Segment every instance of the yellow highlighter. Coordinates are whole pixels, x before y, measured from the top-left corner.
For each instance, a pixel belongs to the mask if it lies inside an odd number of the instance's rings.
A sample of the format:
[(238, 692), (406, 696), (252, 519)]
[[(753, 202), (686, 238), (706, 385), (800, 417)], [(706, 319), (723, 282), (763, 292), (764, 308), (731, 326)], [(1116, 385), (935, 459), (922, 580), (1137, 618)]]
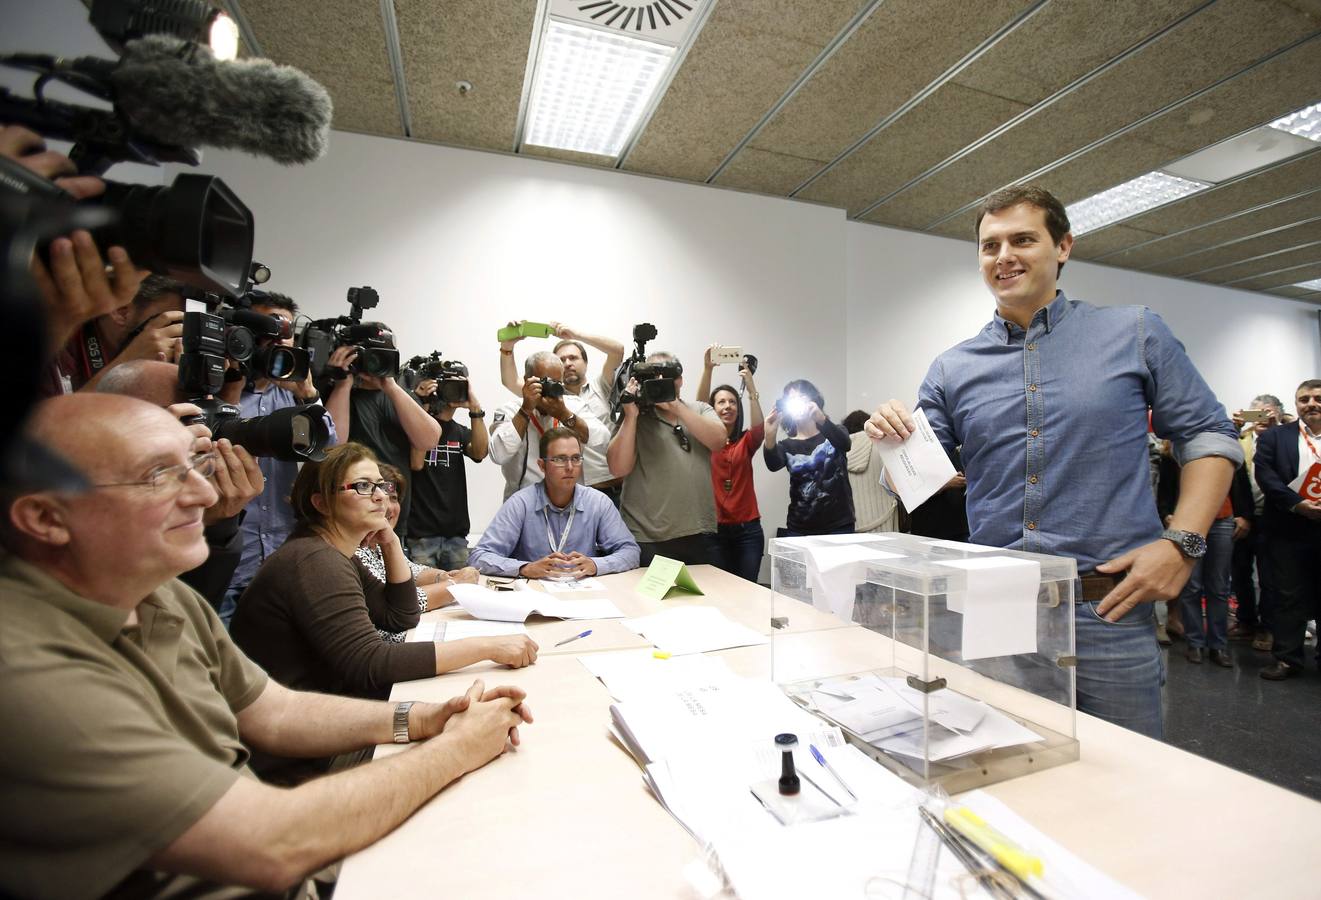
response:
[(1024, 883), (1043, 875), (1043, 865), (1041, 859), (1028, 853), (990, 825), (978, 815), (966, 807), (949, 807), (944, 812), (944, 821), (990, 856), (1000, 865)]

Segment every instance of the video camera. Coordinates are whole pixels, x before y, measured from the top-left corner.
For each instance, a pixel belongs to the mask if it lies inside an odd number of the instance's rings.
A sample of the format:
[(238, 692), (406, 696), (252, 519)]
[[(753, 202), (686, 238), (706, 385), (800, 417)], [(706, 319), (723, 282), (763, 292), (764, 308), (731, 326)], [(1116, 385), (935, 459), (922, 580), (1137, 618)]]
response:
[(347, 299), (351, 308), (350, 315), (312, 321), (304, 327), (299, 337), (298, 345), (310, 352), (313, 377), (319, 379), (326, 377), (337, 380), (345, 376), (338, 370), (328, 370), (327, 365), (331, 353), (339, 346), (352, 346), (358, 350), (358, 356), (349, 367), (349, 373), (360, 373), (380, 377), (397, 377), (400, 372), (400, 357), (395, 345), (392, 331), (381, 322), (362, 322), (363, 310), (374, 309), (379, 303), (379, 293), (369, 286), (348, 288)]
[[(611, 395), (612, 402), (611, 419), (617, 423), (622, 416), (623, 404), (636, 402), (641, 412), (651, 412), (656, 404), (677, 400), (677, 378), (683, 374), (680, 363), (646, 363), (646, 343), (656, 337), (658, 332), (655, 326), (649, 323), (640, 323), (633, 328), (634, 351), (631, 356), (625, 359), (615, 374)], [(625, 392), (630, 379), (636, 379), (639, 383), (639, 393), (635, 395)]]
[(400, 372), (399, 381), (406, 390), (414, 393), (421, 381), (429, 379), (437, 382), (437, 391), (428, 397), (417, 399), (430, 412), (449, 404), (467, 402), (469, 398), (469, 374), (467, 366), (457, 360), (443, 360), (440, 351), (435, 351), (427, 356), (415, 356), (407, 362)]

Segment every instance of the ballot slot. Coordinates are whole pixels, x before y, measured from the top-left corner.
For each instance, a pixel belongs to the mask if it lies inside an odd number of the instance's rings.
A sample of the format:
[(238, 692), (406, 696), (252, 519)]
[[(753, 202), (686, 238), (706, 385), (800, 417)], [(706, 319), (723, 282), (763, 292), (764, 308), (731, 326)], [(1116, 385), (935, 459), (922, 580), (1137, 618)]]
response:
[(796, 703), (840, 728), (848, 741), (916, 786), (938, 785), (953, 793), (1077, 760), (1073, 595), (1076, 575), (1075, 560), (896, 533), (771, 539), (769, 548), (774, 613), (781, 618), (828, 617), (842, 627), (803, 631), (771, 629), (772, 678)]

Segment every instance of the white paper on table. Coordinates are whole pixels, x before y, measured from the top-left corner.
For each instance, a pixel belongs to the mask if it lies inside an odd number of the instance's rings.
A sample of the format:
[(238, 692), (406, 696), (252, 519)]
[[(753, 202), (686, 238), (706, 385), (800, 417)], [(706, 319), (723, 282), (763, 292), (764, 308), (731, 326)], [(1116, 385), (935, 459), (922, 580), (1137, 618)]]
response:
[(616, 701), (627, 701), (659, 692), (672, 691), (696, 685), (724, 684), (737, 678), (722, 659), (698, 654), (657, 659), (650, 648), (581, 655), (578, 659), (591, 674), (601, 680)]
[(625, 620), (622, 624), (631, 631), (647, 638), (659, 649), (674, 656), (747, 646), (763, 645), (769, 642), (769, 638), (750, 628), (730, 620), (717, 608), (700, 606), (672, 607), (658, 613)]
[(624, 614), (610, 600), (603, 598), (575, 600), (565, 600), (536, 591), (494, 591), (478, 585), (466, 584), (453, 584), (450, 589), (451, 594), (462, 608), (476, 618), (490, 621), (523, 622), (534, 612), (549, 617), (565, 619), (590, 619), (623, 618)]
[(864, 579), (865, 564), (881, 560), (902, 558), (903, 554), (866, 548), (851, 543), (837, 546), (810, 546), (805, 548), (808, 580), (812, 592), (813, 604), (816, 608), (829, 612), (846, 622), (852, 622), (856, 585)]
[[(939, 565), (962, 569), (966, 574), (967, 589), (962, 598), (962, 657), (967, 660), (1037, 652), (1037, 600), (1040, 583), (1040, 563), (1036, 561), (1004, 557), (981, 557), (971, 559), (940, 561)], [(955, 612), (961, 611), (951, 602), (948, 607)]]
[[(606, 587), (597, 578), (589, 577), (575, 581), (560, 581), (549, 579), (539, 581), (540, 588), (545, 592), (551, 594), (598, 592), (606, 591)], [(519, 589), (534, 590), (528, 581), (523, 581), (518, 584)]]
[(891, 483), (907, 510), (911, 512), (940, 490), (957, 473), (943, 447), (935, 435), (923, 410), (918, 407), (912, 415), (916, 430), (901, 443), (896, 445), (891, 441), (878, 441), (874, 447), (880, 456)]
[(433, 621), (431, 622), (420, 622), (406, 638), (404, 642), (434, 642), (436, 639), (437, 623)]
[(441, 632), (440, 640), (446, 642), (471, 638), (516, 635), (529, 635), (525, 625), (518, 623), (459, 619), (436, 623), (442, 627), (437, 630)]

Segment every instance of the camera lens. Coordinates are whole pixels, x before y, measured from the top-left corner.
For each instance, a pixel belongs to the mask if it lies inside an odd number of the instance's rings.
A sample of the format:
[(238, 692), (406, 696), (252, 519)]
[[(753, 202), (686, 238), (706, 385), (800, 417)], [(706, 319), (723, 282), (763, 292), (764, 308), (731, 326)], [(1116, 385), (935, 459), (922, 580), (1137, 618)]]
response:
[(326, 411), (323, 407), (314, 405), (282, 409), (265, 416), (244, 419), (230, 418), (218, 420), (212, 437), (217, 440), (224, 438), (258, 456), (293, 462), (309, 459), (316, 461), (324, 458), (324, 450), (329, 442), (329, 429), (325, 420)]
[(226, 329), (225, 341), (226, 345), (225, 352), (228, 357), (239, 362), (245, 362), (252, 358), (256, 345), (256, 339), (251, 330), (243, 326), (231, 326)]

